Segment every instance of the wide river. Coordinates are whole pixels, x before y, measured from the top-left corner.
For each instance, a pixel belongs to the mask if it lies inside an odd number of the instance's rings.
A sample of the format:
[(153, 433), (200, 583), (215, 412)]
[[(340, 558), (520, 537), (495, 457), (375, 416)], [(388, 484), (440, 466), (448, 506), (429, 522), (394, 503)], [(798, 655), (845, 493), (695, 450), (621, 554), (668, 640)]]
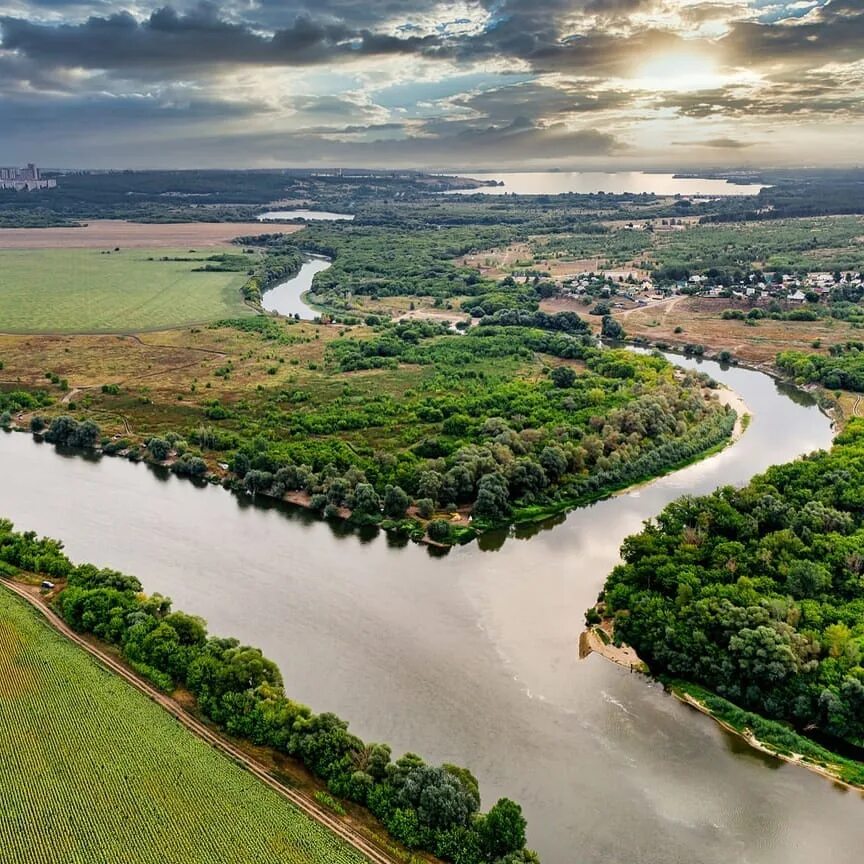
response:
[(721, 179), (677, 177), (673, 174), (651, 173), (635, 171), (625, 172), (506, 172), (490, 173), (462, 172), (462, 176), (480, 180), (494, 180), (503, 182), (502, 186), (452, 190), (461, 194), (505, 195), (510, 194), (535, 195), (551, 195), (565, 193), (592, 194), (603, 192), (610, 194), (642, 194), (702, 196), (735, 196), (756, 195), (763, 188), (761, 184), (734, 184)]
[(502, 794), (522, 802), (529, 822), (529, 841), (549, 864), (728, 864), (733, 861), (766, 864), (849, 864), (860, 861), (864, 836), (864, 799), (807, 771), (760, 755), (642, 677), (594, 656), (578, 661), (578, 638), (585, 608), (592, 604), (625, 536), (681, 494), (706, 492), (721, 484), (739, 484), (769, 465), (830, 444), (829, 423), (804, 395), (784, 390), (763, 374), (704, 362), (700, 366), (741, 393), (755, 415), (741, 442), (714, 457), (632, 492), (577, 511), (529, 539), (515, 534), (434, 556), (421, 546), (396, 546), (384, 536), (363, 539), (297, 512), (242, 504), (218, 487), (202, 488), (120, 460), (64, 456), (22, 434), (0, 434), (0, 511), (22, 528), (62, 538), (74, 560), (96, 562), (138, 574), (147, 589), (171, 595), (177, 607), (207, 617), (214, 633), (233, 635), (262, 648), (281, 665), (288, 693), (320, 710), (332, 710), (352, 721), (352, 728), (366, 739), (392, 742), (397, 754), (409, 748), (433, 760), (467, 765), (480, 777), (486, 807)]

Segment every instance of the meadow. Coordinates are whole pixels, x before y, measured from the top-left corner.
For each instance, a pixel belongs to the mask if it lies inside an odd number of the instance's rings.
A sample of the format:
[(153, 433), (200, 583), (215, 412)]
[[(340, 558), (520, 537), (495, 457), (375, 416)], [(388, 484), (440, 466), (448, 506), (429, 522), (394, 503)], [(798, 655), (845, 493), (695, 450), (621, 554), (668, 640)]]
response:
[[(43, 249), (39, 250), (0, 250), (0, 331), (8, 333), (104, 333), (149, 331), (212, 321), (223, 317), (252, 314), (252, 310), (243, 304), (240, 288), (246, 277), (243, 272), (197, 271), (211, 252), (148, 250)], [(186, 260), (161, 260), (181, 257)]]
[(22, 601), (0, 588), (0, 760), (5, 778), (0, 786), (0, 857), (9, 864), (36, 864), (40, 862), (161, 864), (252, 864), (258, 862), (293, 864), (360, 864), (362, 857), (192, 733), (120, 678), (105, 671), (88, 654), (51, 629)]

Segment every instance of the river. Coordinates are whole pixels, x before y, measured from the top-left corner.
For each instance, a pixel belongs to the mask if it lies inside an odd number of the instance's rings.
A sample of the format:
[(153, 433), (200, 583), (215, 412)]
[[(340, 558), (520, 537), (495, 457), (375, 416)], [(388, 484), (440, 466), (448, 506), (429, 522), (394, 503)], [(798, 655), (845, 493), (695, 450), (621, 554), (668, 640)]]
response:
[(303, 209), (298, 209), (294, 210), (289, 210), (269, 211), (261, 214), (257, 217), (258, 221), (353, 221), (355, 215), (334, 212), (330, 211), (322, 211)]
[(609, 194), (645, 194), (699, 196), (734, 196), (757, 195), (763, 184), (734, 184), (722, 179), (676, 177), (672, 174), (650, 173), (637, 171), (607, 172), (593, 172), (539, 171), (535, 172), (493, 172), (487, 173), (463, 172), (463, 176), (479, 180), (503, 181), (503, 185), (455, 190), (458, 194), (506, 195), (511, 194), (534, 195), (553, 195), (565, 193), (592, 194), (603, 192)]
[(301, 265), (300, 269), (296, 275), (265, 290), (262, 296), (262, 306), (265, 310), (289, 317), (297, 317), (301, 320), (313, 320), (320, 316), (321, 312), (310, 306), (302, 299), (304, 294), (311, 289), (314, 276), (331, 266), (331, 260), (321, 256), (308, 256)]
[(766, 466), (830, 444), (830, 424), (805, 395), (784, 389), (761, 373), (676, 358), (681, 365), (702, 368), (740, 392), (755, 416), (740, 442), (712, 458), (636, 490), (571, 513), (555, 525), (493, 538), (435, 557), (423, 548), (341, 530), (299, 511), (241, 503), (218, 487), (202, 488), (125, 461), (64, 456), (22, 434), (0, 434), (0, 511), (22, 528), (65, 539), (70, 556), (138, 574), (147, 589), (171, 595), (177, 607), (208, 618), (213, 633), (232, 635), (264, 649), (282, 668), (288, 693), (321, 711), (330, 709), (351, 720), (354, 731), (370, 740), (390, 741), (397, 754), (410, 747), (431, 760), (467, 764), (479, 777), (486, 807), (505, 794), (522, 803), (529, 823), (529, 841), (549, 864), (727, 864), (731, 861), (755, 864), (849, 864), (860, 861), (864, 800), (816, 775), (752, 751), (709, 719), (664, 694), (661, 688), (596, 656), (577, 660), (584, 609), (593, 603), (624, 537), (680, 494), (706, 492), (723, 483), (742, 483)]

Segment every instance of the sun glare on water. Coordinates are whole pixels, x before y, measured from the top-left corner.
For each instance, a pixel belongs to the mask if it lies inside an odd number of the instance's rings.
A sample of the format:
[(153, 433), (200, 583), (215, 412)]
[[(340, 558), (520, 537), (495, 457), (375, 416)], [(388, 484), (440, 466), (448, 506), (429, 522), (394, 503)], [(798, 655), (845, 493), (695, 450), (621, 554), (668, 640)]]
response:
[(722, 85), (725, 79), (712, 58), (698, 53), (681, 53), (657, 54), (635, 69), (631, 83), (643, 90), (682, 92), (714, 88)]

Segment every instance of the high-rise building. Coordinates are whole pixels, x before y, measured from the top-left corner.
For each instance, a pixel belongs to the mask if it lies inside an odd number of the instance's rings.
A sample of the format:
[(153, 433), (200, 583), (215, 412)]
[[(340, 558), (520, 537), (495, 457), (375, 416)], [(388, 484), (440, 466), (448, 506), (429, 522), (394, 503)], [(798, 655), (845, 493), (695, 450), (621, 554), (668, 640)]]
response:
[(56, 179), (43, 179), (39, 168), (33, 163), (28, 163), (25, 168), (11, 167), (0, 167), (0, 190), (31, 191), (38, 189), (48, 189), (56, 187)]

